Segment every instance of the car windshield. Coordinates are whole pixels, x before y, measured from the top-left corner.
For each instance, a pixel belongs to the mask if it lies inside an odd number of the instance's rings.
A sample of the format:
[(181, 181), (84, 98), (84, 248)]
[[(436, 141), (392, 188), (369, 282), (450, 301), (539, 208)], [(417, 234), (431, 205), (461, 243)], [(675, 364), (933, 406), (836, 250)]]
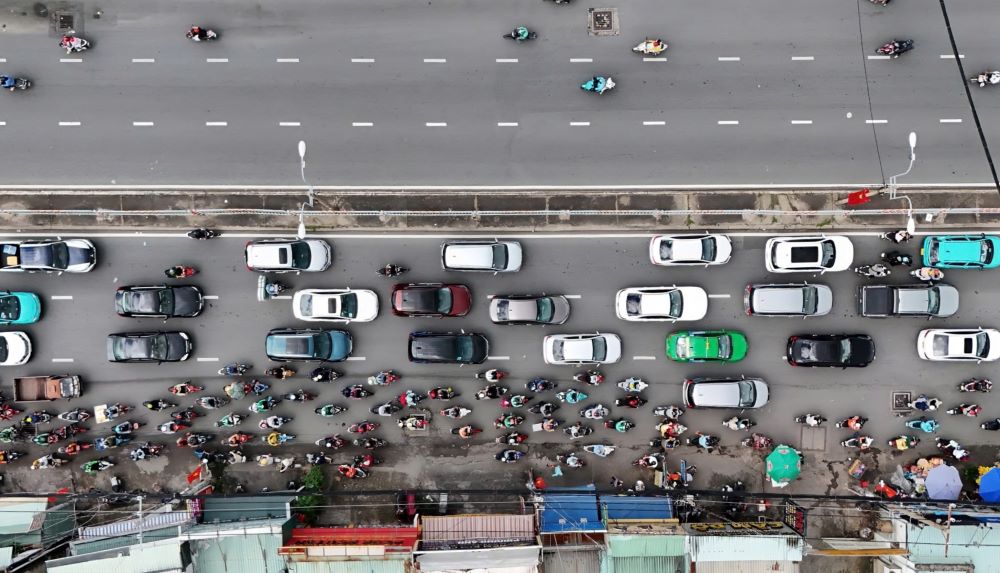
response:
[(505, 321), (509, 320), (509, 310), (510, 302), (507, 300), (500, 300), (497, 305), (497, 320), (501, 321)]
[(817, 289), (814, 287), (806, 287), (802, 289), (803, 307), (803, 314), (814, 314), (817, 310), (818, 302)]
[(992, 241), (983, 239), (981, 242), (981, 249), (980, 260), (982, 263), (987, 265), (991, 263), (993, 258), (993, 246)]
[(16, 320), (20, 314), (20, 304), (18, 298), (14, 296), (4, 296), (0, 298), (0, 320)]
[(752, 407), (755, 403), (756, 399), (754, 385), (746, 381), (740, 381), (737, 383), (739, 390), (739, 407)]
[(717, 353), (719, 359), (728, 359), (732, 354), (732, 343), (731, 338), (727, 335), (726, 335), (716, 337), (718, 348)]
[(472, 361), (474, 354), (474, 344), (471, 336), (459, 336), (454, 338), (454, 348), (456, 356), (456, 360), (463, 362), (467, 362)]
[(938, 287), (930, 288), (926, 291), (928, 299), (928, 314), (938, 314), (940, 310), (940, 293)]
[(552, 351), (553, 357), (555, 361), (562, 361), (565, 359), (564, 350), (564, 340), (555, 340), (553, 344)]
[(975, 343), (975, 355), (981, 358), (985, 358), (989, 353), (990, 345), (989, 338), (986, 333), (981, 332), (974, 337)]
[(685, 359), (691, 357), (692, 353), (692, 338), (687, 336), (677, 339), (675, 346), (675, 352), (678, 358)]
[(332, 348), (332, 341), (330, 335), (324, 332), (325, 333), (318, 333), (312, 336), (313, 349), (311, 355), (313, 357), (327, 359), (331, 356)]
[(705, 261), (713, 261), (716, 256), (716, 243), (714, 238), (703, 238), (701, 241), (702, 254), (701, 259)]
[(552, 320), (554, 313), (554, 305), (551, 298), (541, 297), (536, 300), (537, 310), (536, 320), (539, 322), (549, 322)]
[(495, 270), (501, 270), (506, 268), (508, 258), (506, 245), (500, 244), (494, 244), (492, 247), (493, 263), (492, 268)]
[(311, 295), (305, 295), (300, 298), (300, 303), (299, 307), (300, 313), (304, 316), (312, 316), (313, 300), (314, 297)]
[(0, 337), (0, 362), (6, 362), (8, 359), (8, 348), (7, 344), (6, 339)]
[(672, 252), (673, 240), (663, 240), (660, 244), (660, 248), (659, 250), (661, 260), (670, 260), (672, 256)]
[(932, 267), (940, 262), (940, 241), (937, 239), (932, 239), (930, 242), (928, 258), (928, 262)]
[(592, 339), (593, 359), (597, 361), (605, 361), (607, 354), (607, 349), (606, 342), (603, 337), (598, 336)]
[(292, 267), (299, 269), (306, 269), (310, 266), (311, 258), (311, 251), (309, 246), (306, 242), (299, 241), (291, 244), (290, 247), (292, 254)]
[(834, 264), (835, 256), (835, 248), (832, 241), (824, 241), (821, 245), (821, 254), (820, 265), (825, 268), (829, 268)]
[[(338, 316), (351, 319), (356, 318), (358, 305), (357, 302), (357, 296), (352, 293), (346, 293), (340, 297), (341, 308)], [(337, 314), (335, 297), (331, 297), (330, 308), (331, 314)]]
[(452, 295), (451, 290), (447, 287), (443, 287), (436, 290), (436, 311), (439, 313), (446, 314), (450, 312), (452, 308)]

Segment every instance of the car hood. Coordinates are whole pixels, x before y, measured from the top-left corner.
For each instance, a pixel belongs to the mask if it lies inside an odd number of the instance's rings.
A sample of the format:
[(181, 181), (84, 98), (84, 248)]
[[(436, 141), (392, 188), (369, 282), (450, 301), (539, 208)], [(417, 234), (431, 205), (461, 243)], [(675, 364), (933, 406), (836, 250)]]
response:
[(174, 313), (179, 316), (192, 317), (197, 315), (201, 312), (203, 305), (203, 299), (200, 290), (196, 287), (192, 286), (174, 287)]
[(80, 245), (73, 242), (67, 242), (67, 246), (69, 257), (69, 263), (67, 268), (71, 270), (87, 270), (92, 267), (96, 259), (96, 254), (93, 248), (88, 245)]
[(189, 339), (185, 334), (178, 332), (168, 332), (163, 334), (166, 337), (167, 349), (165, 360), (172, 361), (177, 361), (185, 359), (189, 353), (191, 348)]

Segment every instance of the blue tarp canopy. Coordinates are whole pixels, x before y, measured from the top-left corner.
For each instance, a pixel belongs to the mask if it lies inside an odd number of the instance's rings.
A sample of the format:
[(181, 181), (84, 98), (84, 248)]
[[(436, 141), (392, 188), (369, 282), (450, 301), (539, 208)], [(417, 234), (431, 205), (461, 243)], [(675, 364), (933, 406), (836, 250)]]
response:
[(595, 532), (606, 531), (598, 510), (597, 496), (594, 492), (594, 486), (579, 488), (580, 493), (568, 493), (571, 489), (563, 489), (563, 493), (547, 493), (542, 496), (541, 526), (539, 530), (543, 533)]
[(668, 497), (644, 497), (609, 495), (600, 495), (599, 500), (599, 505), (602, 511), (606, 512), (605, 517), (611, 520), (619, 520), (623, 519), (640, 520), (670, 519), (674, 517), (672, 504), (672, 500)]

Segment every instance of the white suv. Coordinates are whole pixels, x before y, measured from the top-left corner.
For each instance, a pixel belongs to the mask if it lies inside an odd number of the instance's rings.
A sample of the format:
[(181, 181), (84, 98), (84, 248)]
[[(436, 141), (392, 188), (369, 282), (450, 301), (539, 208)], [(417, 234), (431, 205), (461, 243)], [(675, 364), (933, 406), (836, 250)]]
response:
[(767, 270), (774, 273), (843, 271), (849, 268), (853, 262), (854, 250), (851, 240), (844, 236), (821, 236), (787, 237), (776, 237), (768, 240), (765, 247), (765, 265)]
[(443, 243), (441, 254), (442, 266), (444, 270), (457, 271), (486, 272), (516, 272), (521, 268), (523, 252), (520, 243), (516, 241), (451, 241)]
[(326, 241), (319, 239), (266, 239), (248, 242), (245, 249), (246, 266), (249, 270), (261, 272), (319, 272), (328, 269), (332, 262), (332, 249)]

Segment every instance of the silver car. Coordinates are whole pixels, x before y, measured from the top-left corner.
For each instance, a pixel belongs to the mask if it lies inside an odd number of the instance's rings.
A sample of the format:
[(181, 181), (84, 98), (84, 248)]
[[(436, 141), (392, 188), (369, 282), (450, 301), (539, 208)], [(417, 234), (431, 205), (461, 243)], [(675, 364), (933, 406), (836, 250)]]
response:
[(442, 244), (441, 256), (442, 268), (448, 271), (491, 272), (495, 273), (504, 272), (516, 272), (521, 268), (523, 252), (519, 242), (513, 241), (485, 240), (487, 241), (449, 241)]
[(491, 298), (489, 309), (489, 314), (491, 321), (498, 324), (518, 325), (541, 324), (563, 324), (568, 320), (570, 312), (570, 304), (568, 299), (561, 295), (496, 295)]
[(748, 316), (760, 315), (767, 316), (803, 317), (827, 315), (831, 310), (833, 298), (831, 289), (827, 285), (803, 283), (799, 284), (751, 284), (746, 287), (744, 301), (745, 311)]

